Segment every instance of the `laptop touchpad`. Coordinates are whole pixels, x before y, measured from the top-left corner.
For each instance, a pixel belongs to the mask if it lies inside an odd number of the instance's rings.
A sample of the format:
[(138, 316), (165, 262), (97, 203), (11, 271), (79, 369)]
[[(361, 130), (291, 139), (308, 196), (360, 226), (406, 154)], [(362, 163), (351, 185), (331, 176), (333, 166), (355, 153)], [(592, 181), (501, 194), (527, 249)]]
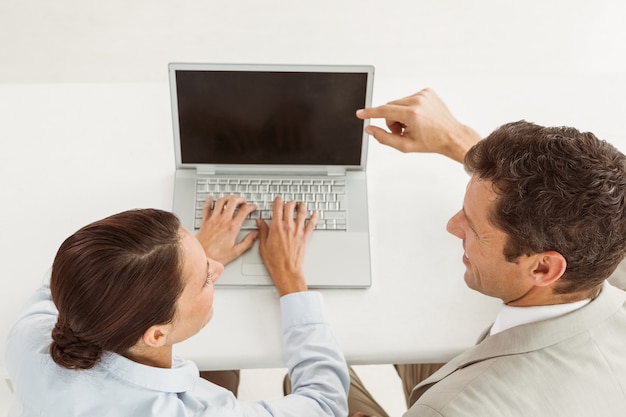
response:
[(259, 252), (258, 243), (255, 243), (252, 248), (242, 255), (242, 275), (261, 276), (269, 276), (269, 274), (263, 263), (262, 259)]

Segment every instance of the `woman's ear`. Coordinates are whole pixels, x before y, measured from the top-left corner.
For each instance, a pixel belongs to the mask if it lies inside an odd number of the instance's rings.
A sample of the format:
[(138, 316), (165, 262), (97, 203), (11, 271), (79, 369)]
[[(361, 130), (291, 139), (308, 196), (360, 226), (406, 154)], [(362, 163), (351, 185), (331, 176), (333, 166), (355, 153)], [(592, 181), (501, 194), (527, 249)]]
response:
[(145, 345), (152, 347), (161, 347), (165, 345), (168, 339), (169, 334), (171, 325), (153, 325), (144, 332), (142, 339)]
[(560, 278), (564, 273), (567, 266), (567, 262), (563, 256), (559, 252), (553, 251), (547, 251), (535, 255), (536, 257), (536, 262), (531, 273), (536, 286), (549, 286)]

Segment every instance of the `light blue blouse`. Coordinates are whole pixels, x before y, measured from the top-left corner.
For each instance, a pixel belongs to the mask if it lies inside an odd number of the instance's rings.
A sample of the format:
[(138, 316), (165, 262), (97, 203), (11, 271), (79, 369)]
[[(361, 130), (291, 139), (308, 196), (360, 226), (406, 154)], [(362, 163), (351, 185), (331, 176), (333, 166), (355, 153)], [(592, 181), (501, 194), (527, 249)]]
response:
[(283, 296), (280, 301), (286, 360), (293, 386), (293, 394), (276, 400), (251, 403), (239, 401), (228, 391), (199, 377), (199, 370), (193, 362), (174, 357), (172, 369), (162, 369), (139, 364), (115, 353), (105, 353), (99, 363), (91, 370), (69, 370), (56, 365), (48, 353), (52, 329), (56, 321), (57, 311), (51, 299), (49, 288), (43, 286), (32, 297), (7, 338), (6, 363), (15, 391), (15, 401), (9, 413), (10, 417), (132, 416), (186, 417), (191, 416), (319, 416), (344, 417), (347, 413), (347, 395), (349, 379), (344, 358), (333, 336), (325, 315), (321, 294), (316, 292), (303, 292)]

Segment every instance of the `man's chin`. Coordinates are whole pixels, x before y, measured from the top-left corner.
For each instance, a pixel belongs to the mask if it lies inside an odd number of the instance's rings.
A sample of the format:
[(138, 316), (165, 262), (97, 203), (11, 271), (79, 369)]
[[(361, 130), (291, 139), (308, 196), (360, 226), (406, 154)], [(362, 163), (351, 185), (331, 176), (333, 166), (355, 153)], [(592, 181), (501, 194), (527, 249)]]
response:
[(467, 271), (466, 271), (464, 275), (464, 280), (466, 284), (467, 287), (475, 291), (482, 292), (476, 284), (476, 282), (474, 276), (471, 272)]

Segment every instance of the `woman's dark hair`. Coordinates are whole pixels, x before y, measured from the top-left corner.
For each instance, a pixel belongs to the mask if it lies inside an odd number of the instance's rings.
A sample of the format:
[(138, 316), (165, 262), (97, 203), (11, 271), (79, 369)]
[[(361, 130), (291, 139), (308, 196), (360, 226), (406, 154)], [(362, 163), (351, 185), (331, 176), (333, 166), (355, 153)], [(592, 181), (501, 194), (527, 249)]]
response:
[(498, 197), (490, 216), (490, 221), (509, 236), (504, 253), (507, 260), (513, 261), (520, 256), (552, 250), (559, 252), (567, 260), (567, 268), (555, 291), (560, 294), (594, 289), (609, 277), (626, 254), (626, 156), (611, 145), (590, 133), (567, 127), (545, 127), (524, 121), (504, 125), (473, 147), (465, 156), (465, 166), (468, 172), (493, 183)]
[(180, 234), (180, 222), (172, 213), (151, 209), (122, 212), (85, 226), (64, 241), (57, 253), (53, 263), (51, 275), (51, 288), (52, 298), (59, 312), (57, 323), (52, 332), (51, 355), (54, 361), (62, 367), (73, 369), (89, 369), (97, 363), (105, 350), (123, 355), (139, 341), (146, 330), (152, 325), (172, 322), (175, 314), (177, 300), (183, 291)]

